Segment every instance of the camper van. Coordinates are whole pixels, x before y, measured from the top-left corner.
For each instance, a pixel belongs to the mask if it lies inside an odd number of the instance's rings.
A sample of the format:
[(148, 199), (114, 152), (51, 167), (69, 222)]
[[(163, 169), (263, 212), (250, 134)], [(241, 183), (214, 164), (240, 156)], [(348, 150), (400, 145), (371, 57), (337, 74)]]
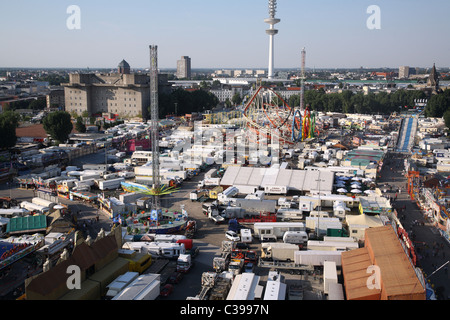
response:
[(241, 242), (246, 243), (252, 243), (252, 237), (251, 230), (249, 229), (242, 229), (240, 230), (241, 236)]
[(285, 243), (298, 244), (306, 244), (308, 240), (308, 236), (306, 232), (304, 231), (288, 231), (284, 234), (283, 239), (284, 244)]
[(299, 222), (260, 222), (254, 224), (254, 234), (260, 238), (260, 241), (265, 241), (269, 240), (273, 241), (277, 241), (278, 238), (282, 239), (286, 231), (306, 231), (305, 223)]

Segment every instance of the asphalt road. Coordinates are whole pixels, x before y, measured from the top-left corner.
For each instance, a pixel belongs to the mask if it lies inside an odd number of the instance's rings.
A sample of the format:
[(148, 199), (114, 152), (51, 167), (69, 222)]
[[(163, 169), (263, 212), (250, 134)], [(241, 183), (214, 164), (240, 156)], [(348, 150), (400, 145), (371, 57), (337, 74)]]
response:
[[(426, 280), (434, 287), (438, 299), (450, 299), (450, 279), (447, 269), (443, 268), (433, 274), (433, 272), (449, 260), (450, 254), (450, 247), (447, 241), (441, 236), (439, 232), (428, 220), (424, 218), (424, 215), (407, 193), (407, 179), (403, 172), (404, 170), (404, 160), (398, 155), (393, 155), (393, 157), (388, 165), (384, 165), (381, 174), (381, 178), (378, 182), (378, 186), (386, 183), (392, 187), (392, 192), (388, 192), (387, 196), (395, 198), (396, 190), (401, 189), (397, 194), (397, 200), (393, 205), (398, 208), (406, 206), (406, 210), (400, 212), (399, 217), (404, 228), (412, 238), (414, 243), (418, 258), (417, 264), (423, 271), (425, 278), (430, 277)], [(419, 221), (419, 224), (415, 224), (414, 221)]]

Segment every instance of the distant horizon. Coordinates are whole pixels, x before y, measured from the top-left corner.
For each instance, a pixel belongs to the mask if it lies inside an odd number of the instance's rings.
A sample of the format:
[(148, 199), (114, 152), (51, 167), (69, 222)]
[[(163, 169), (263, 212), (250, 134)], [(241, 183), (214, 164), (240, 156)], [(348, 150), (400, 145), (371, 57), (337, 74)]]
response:
[[(0, 62), (8, 68), (59, 69), (113, 69), (124, 57), (132, 67), (146, 69), (150, 65), (149, 45), (158, 45), (158, 64), (160, 69), (174, 69), (181, 56), (189, 56), (192, 60), (192, 69), (268, 69), (269, 38), (266, 32), (269, 26), (263, 20), (269, 17), (268, 1), (252, 1), (230, 0), (226, 1), (136, 0), (128, 2), (98, 0), (94, 1), (77, 0), (74, 7), (72, 0), (0, 1), (0, 30), (3, 30)], [(380, 13), (375, 18), (379, 25), (374, 28), (370, 26), (374, 16), (370, 11), (374, 1), (364, 0), (323, 0), (315, 2), (292, 0), (278, 0), (276, 17), (282, 21), (275, 27), (280, 31), (275, 37), (275, 70), (301, 68), (301, 49), (306, 48), (306, 66), (312, 69), (335, 69), (384, 68), (395, 69), (401, 66), (433, 67), (433, 63), (442, 68), (450, 68), (450, 43), (445, 37), (450, 31), (448, 20), (450, 1), (446, 0), (419, 1), (381, 0), (375, 1)]]
[[(118, 67), (0, 67), (0, 70), (9, 70), (7, 69), (16, 70), (88, 70), (114, 70)], [(384, 69), (389, 70), (398, 70), (401, 66), (396, 67), (306, 67), (305, 70), (307, 71), (322, 70), (375, 70), (373, 69), (382, 70)], [(267, 66), (259, 68), (255, 67), (198, 67), (196, 68), (192, 68), (191, 71), (222, 70), (268, 70)], [(284, 70), (282, 71), (293, 70), (300, 70), (300, 67), (288, 67), (284, 68), (275, 68), (275, 71)], [(407, 66), (411, 68), (427, 69), (431, 69), (433, 65), (429, 66)], [(158, 70), (164, 70), (175, 71), (178, 69), (171, 67), (159, 67)], [(142, 70), (149, 69), (149, 67), (132, 67), (131, 70)], [(450, 67), (436, 66), (436, 69), (450, 69)]]

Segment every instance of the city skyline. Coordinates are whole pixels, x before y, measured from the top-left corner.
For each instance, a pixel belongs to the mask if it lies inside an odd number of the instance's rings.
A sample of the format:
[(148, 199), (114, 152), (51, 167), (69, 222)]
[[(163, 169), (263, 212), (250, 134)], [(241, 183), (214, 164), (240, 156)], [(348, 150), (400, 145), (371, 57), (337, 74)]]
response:
[[(198, 0), (187, 2), (177, 0), (161, 1), (134, 1), (130, 3), (115, 1), (74, 1), (59, 1), (55, 3), (48, 0), (36, 1), (25, 0), (20, 2), (1, 2), (0, 7), (0, 27), (3, 31), (2, 40), (5, 50), (0, 51), (0, 67), (17, 68), (116, 68), (118, 62), (125, 58), (132, 68), (149, 68), (148, 45), (157, 44), (160, 51), (160, 69), (174, 69), (180, 56), (189, 56), (192, 60), (192, 69), (227, 68), (267, 69), (268, 54), (267, 27), (263, 20), (268, 17), (267, 0), (240, 2), (236, 0), (221, 2)], [(320, 4), (294, 0), (278, 0), (277, 17), (281, 19), (275, 54), (275, 69), (301, 68), (301, 50), (304, 46), (308, 52), (307, 68), (397, 68), (401, 66), (430, 67), (435, 63), (437, 67), (450, 67), (450, 44), (444, 37), (450, 30), (450, 25), (446, 20), (446, 15), (450, 8), (448, 1), (432, 0), (425, 3), (420, 1), (409, 1), (407, 5), (400, 1), (377, 1), (380, 11), (380, 30), (370, 30), (366, 24), (371, 15), (367, 10), (373, 3), (369, 1), (354, 1), (346, 0), (338, 2), (323, 0)], [(70, 16), (66, 11), (73, 4), (80, 8), (80, 30), (71, 30), (65, 25)]]

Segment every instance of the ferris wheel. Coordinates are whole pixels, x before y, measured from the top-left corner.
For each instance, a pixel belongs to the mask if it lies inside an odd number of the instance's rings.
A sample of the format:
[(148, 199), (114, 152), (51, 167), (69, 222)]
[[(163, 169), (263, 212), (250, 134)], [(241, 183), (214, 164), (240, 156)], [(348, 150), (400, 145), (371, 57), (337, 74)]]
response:
[(250, 142), (259, 143), (263, 141), (271, 141), (278, 140), (281, 145), (290, 145), (314, 137), (316, 132), (315, 123), (316, 118), (315, 111), (311, 112), (308, 106), (303, 112), (299, 109), (295, 110), (289, 106), (281, 96), (273, 90), (269, 88), (260, 86), (256, 92), (246, 105), (243, 111), (243, 116), (246, 126), (249, 130)]

